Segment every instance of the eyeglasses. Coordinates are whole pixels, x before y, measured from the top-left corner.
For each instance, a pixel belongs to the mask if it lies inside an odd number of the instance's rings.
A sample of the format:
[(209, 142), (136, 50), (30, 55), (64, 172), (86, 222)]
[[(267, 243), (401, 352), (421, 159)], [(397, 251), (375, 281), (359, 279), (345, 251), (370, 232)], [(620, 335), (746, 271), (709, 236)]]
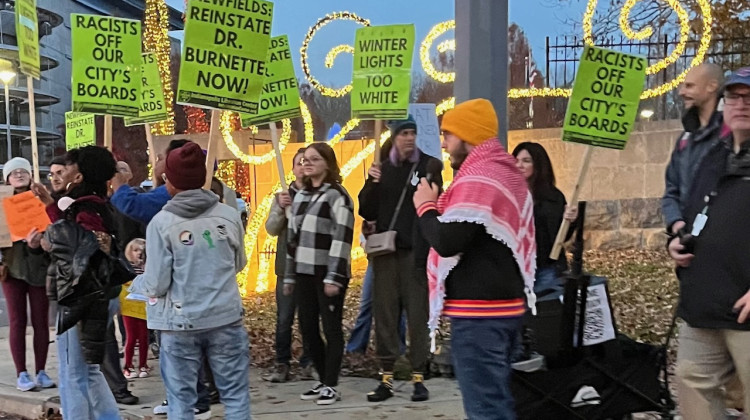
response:
[(20, 177), (18, 178), (28, 176), (30, 175), (28, 171), (22, 169), (19, 169), (12, 171), (9, 176)]
[(729, 106), (739, 105), (740, 99), (744, 105), (750, 105), (750, 94), (743, 94), (743, 95), (732, 93), (726, 93), (724, 96), (725, 105), (731, 105)]

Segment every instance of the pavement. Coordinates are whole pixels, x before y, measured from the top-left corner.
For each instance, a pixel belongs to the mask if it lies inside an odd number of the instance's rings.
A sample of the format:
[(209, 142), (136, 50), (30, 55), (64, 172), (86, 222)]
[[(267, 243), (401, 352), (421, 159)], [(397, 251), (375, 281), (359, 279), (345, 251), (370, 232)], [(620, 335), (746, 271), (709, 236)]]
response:
[[(410, 382), (395, 381), (396, 396), (382, 403), (368, 403), (365, 395), (376, 386), (376, 381), (368, 378), (342, 377), (338, 389), (342, 394), (342, 400), (331, 406), (319, 406), (312, 402), (300, 400), (299, 395), (309, 389), (314, 383), (310, 381), (295, 381), (282, 384), (275, 384), (261, 380), (262, 370), (252, 366), (250, 375), (252, 419), (303, 419), (307, 420), (324, 419), (328, 420), (361, 419), (434, 419), (449, 420), (465, 418), (459, 390), (455, 380), (434, 377), (426, 382), (431, 398), (428, 402), (415, 403), (410, 400), (412, 388)], [(59, 410), (59, 403), (55, 403), (58, 392), (56, 388), (29, 392), (18, 391), (15, 387), (16, 378), (14, 365), (9, 350), (8, 327), (4, 326), (0, 328), (0, 354), (5, 354), (0, 360), (0, 411), (20, 415), (34, 420), (50, 410)], [(140, 400), (139, 404), (132, 406), (119, 405), (123, 418), (128, 420), (145, 419), (166, 419), (166, 416), (153, 416), (152, 408), (166, 398), (159, 372), (158, 360), (149, 360), (153, 374), (148, 378), (129, 380), (129, 388)], [(57, 379), (57, 360), (55, 343), (50, 343), (50, 350), (46, 369), (53, 380)], [(29, 369), (33, 369), (33, 353), (31, 347), (31, 327), (27, 331), (27, 361)], [(223, 407), (215, 404), (212, 408), (213, 419), (223, 419)], [(51, 341), (55, 338), (54, 330), (51, 330)]]

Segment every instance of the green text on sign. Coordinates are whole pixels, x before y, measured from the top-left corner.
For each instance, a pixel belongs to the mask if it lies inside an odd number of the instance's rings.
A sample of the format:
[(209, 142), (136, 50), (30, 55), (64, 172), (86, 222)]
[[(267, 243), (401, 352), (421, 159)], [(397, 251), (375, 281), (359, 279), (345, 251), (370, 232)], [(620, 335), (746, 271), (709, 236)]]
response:
[(123, 120), (126, 126), (158, 122), (165, 120), (169, 117), (166, 107), (158, 65), (156, 53), (144, 53), (142, 56), (140, 98), (140, 115), (136, 118), (127, 117)]
[(624, 150), (635, 121), (645, 80), (646, 59), (642, 57), (596, 47), (586, 46), (580, 64), (567, 110), (563, 130), (563, 140), (595, 146)]
[(20, 69), (23, 74), (36, 78), (40, 78), (40, 60), (39, 47), (38, 24), (36, 5), (36, 0), (15, 0), (15, 26), (19, 53)]
[(256, 114), (259, 107), (259, 100), (266, 68), (266, 58), (270, 39), (273, 3), (263, 0), (244, 0), (228, 1), (190, 0), (186, 9), (186, 19), (184, 45), (179, 76), (177, 103), (182, 104)]
[(267, 63), (267, 73), (260, 98), (259, 112), (255, 115), (249, 114), (242, 114), (242, 122), (244, 126), (254, 125), (278, 121), (285, 118), (295, 118), (301, 116), (299, 91), (287, 35), (272, 37), (268, 52)]
[(95, 115), (90, 113), (66, 112), (65, 116), (66, 126), (66, 150), (69, 150), (90, 145), (95, 145), (96, 141), (95, 122)]
[(354, 56), (353, 87), (351, 101), (352, 117), (362, 119), (402, 119), (407, 117), (411, 84), (411, 70), (415, 36), (414, 25), (393, 25), (361, 28), (356, 31)]
[(139, 92), (141, 81), (141, 21), (91, 15), (72, 14), (72, 44), (73, 56), (72, 85), (73, 111), (135, 117), (139, 116)]

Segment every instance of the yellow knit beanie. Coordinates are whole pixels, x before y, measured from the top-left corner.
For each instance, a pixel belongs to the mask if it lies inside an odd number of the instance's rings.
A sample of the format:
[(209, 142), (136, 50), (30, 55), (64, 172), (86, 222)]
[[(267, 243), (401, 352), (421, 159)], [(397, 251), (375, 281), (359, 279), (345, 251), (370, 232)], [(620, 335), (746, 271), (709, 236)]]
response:
[(493, 106), (491, 102), (482, 98), (466, 101), (458, 105), (453, 109), (448, 111), (444, 114), (441, 126), (441, 130), (449, 132), (455, 135), (465, 142), (475, 146), (482, 144), (487, 140), (497, 137), (498, 131), (498, 120)]

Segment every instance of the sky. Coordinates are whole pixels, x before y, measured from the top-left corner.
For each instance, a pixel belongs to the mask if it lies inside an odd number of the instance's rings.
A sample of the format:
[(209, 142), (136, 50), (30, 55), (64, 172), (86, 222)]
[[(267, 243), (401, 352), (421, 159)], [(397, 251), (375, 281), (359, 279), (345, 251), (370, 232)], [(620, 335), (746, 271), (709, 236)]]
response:
[[(299, 49), (309, 28), (328, 13), (348, 11), (370, 20), (372, 25), (414, 23), (416, 30), (416, 51), (429, 31), (434, 25), (454, 18), (455, 0), (276, 0), (274, 4), (274, 20), (271, 35), (288, 35), (298, 77), (302, 77)], [(539, 68), (544, 68), (545, 56), (545, 37), (572, 33), (573, 29), (561, 23), (567, 17), (580, 19), (586, 3), (580, 0), (573, 0), (564, 7), (550, 7), (554, 0), (509, 0), (509, 21), (517, 23), (525, 32), (531, 44), (534, 58)], [(339, 55), (332, 69), (327, 69), (323, 64), (326, 54), (332, 47), (342, 44), (353, 45), (355, 31), (360, 25), (350, 21), (338, 21), (329, 24), (317, 32), (309, 47), (308, 53), (311, 72), (318, 80), (333, 87), (339, 87), (349, 83), (351, 78), (352, 61), (350, 53)], [(168, 4), (180, 11), (184, 11), (184, 0), (167, 0)], [(451, 31), (433, 43), (433, 54), (438, 43), (454, 37)], [(413, 67), (422, 67), (415, 52)]]

